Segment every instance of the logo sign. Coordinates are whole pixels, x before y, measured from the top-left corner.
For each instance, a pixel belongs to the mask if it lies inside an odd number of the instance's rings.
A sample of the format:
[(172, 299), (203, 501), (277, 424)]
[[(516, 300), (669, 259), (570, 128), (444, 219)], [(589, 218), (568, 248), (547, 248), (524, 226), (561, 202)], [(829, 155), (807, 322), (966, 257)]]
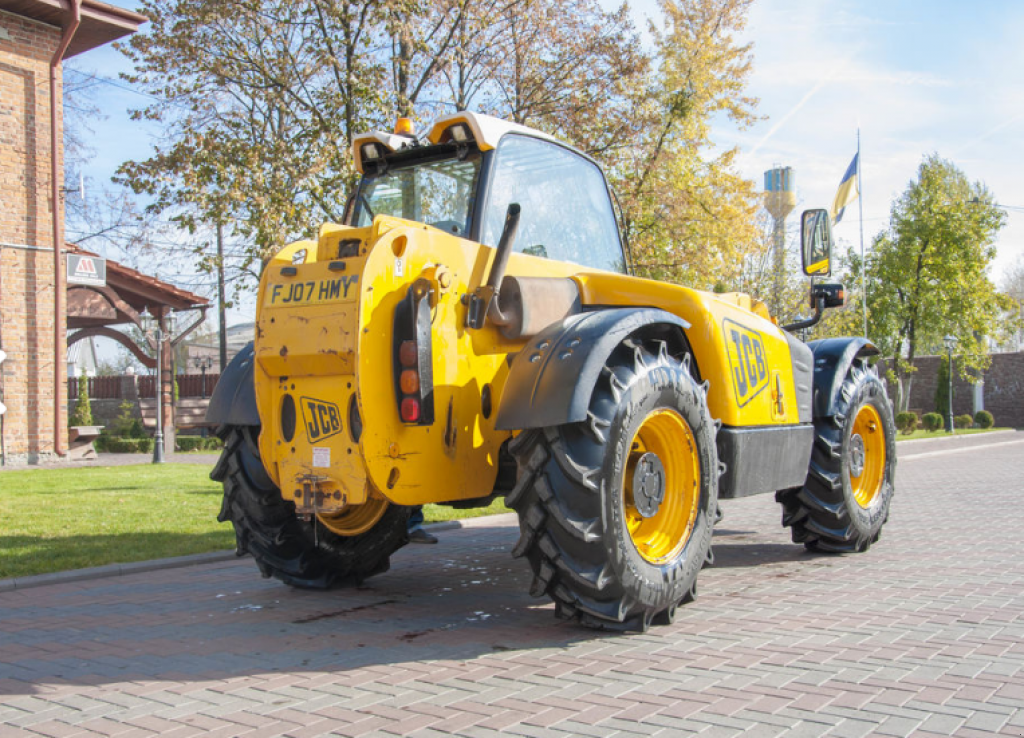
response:
[(312, 443), (334, 436), (342, 430), (340, 409), (336, 404), (302, 396), (301, 401), (302, 414), (308, 438)]
[(67, 283), (104, 286), (106, 282), (106, 260), (100, 257), (68, 253), (67, 258)]
[(727, 345), (731, 373), (738, 403), (740, 407), (744, 406), (768, 385), (768, 368), (763, 339), (759, 333), (726, 319), (723, 324)]

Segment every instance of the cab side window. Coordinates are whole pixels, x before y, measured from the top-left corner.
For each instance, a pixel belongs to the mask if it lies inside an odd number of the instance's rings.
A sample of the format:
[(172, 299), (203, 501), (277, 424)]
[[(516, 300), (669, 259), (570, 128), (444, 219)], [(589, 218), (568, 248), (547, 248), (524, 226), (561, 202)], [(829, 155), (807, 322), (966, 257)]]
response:
[(499, 239), (508, 205), (518, 201), (522, 209), (514, 250), (518, 252), (615, 272), (625, 272), (625, 264), (607, 188), (602, 172), (595, 164), (568, 149), (551, 142), (520, 135), (505, 135), (496, 151), (482, 233), (482, 243), (494, 247)]

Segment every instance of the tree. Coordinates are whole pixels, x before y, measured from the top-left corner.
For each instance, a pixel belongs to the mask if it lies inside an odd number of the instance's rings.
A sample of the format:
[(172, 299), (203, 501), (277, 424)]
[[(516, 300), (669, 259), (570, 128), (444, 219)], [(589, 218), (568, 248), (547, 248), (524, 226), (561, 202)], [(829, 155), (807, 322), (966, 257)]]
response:
[(899, 408), (905, 410), (909, 397), (907, 386), (919, 349), (940, 348), (942, 336), (952, 334), (958, 338), (958, 372), (965, 377), (988, 366), (985, 337), (992, 334), (996, 317), (1003, 302), (985, 273), (995, 254), (994, 239), (1006, 217), (993, 203), (992, 194), (980, 183), (970, 183), (964, 173), (949, 161), (932, 154), (919, 166), (917, 178), (893, 204), (888, 229), (875, 237), (867, 265), (868, 287), (869, 333), (889, 360), (899, 394)]
[[(210, 1), (144, 0), (142, 10), (151, 20), (148, 33), (135, 35), (124, 49), (136, 66), (129, 79), (159, 100), (135, 115), (163, 123), (167, 135), (148, 160), (123, 165), (120, 179), (151, 200), (150, 213), (165, 213), (189, 232), (212, 232), (222, 225), (242, 245), (240, 271), (253, 273), (265, 257), (290, 239), (311, 234), (323, 220), (339, 220), (355, 176), (349, 145), (357, 131), (390, 126), (395, 112), (425, 118), (454, 107), (485, 111), (545, 130), (579, 147), (602, 163), (622, 200), (624, 231), (635, 248), (640, 274), (708, 287), (720, 281), (737, 281), (756, 238), (757, 193), (734, 171), (735, 150), (717, 151), (710, 141), (710, 121), (722, 113), (742, 125), (752, 122), (755, 101), (742, 95), (751, 66), (750, 46), (735, 43), (752, 0), (663, 0), (667, 22), (657, 37), (655, 58), (644, 52), (625, 5), (609, 13), (595, 0), (315, 0), (298, 4), (275, 0)], [(205, 269), (220, 263), (203, 241), (194, 255)]]
[(1011, 339), (1006, 343), (1014, 350), (1021, 350), (1024, 346), (1024, 256), (1018, 256), (1017, 260), (1006, 272), (1001, 282), (1001, 289), (1011, 303), (1007, 322)]
[(83, 373), (78, 379), (78, 398), (74, 409), (68, 419), (68, 427), (87, 426), (92, 426), (94, 423), (91, 406), (91, 402), (88, 390), (89, 377)]
[(737, 45), (733, 35), (743, 30), (751, 0), (661, 0), (665, 27), (656, 33), (658, 72), (647, 80), (647, 86), (637, 90), (637, 116), (626, 153), (609, 167), (615, 186), (623, 194), (624, 232), (633, 247), (640, 275), (708, 288), (720, 282), (736, 282), (740, 277), (746, 256), (759, 243), (756, 218), (760, 203), (752, 182), (739, 176), (733, 168), (737, 150), (715, 151), (710, 139), (711, 120), (722, 113), (742, 128), (755, 121), (755, 99), (742, 95), (752, 66), (751, 45)]
[(101, 111), (90, 97), (104, 79), (70, 61), (63, 70), (63, 110), (64, 176), (65, 186), (63, 196), (67, 239), (77, 245), (109, 255), (112, 250), (120, 260), (130, 263), (141, 254), (160, 228), (155, 218), (143, 212), (133, 199), (130, 190), (100, 185), (84, 174), (95, 153), (86, 143), (94, 122), (104, 117)]

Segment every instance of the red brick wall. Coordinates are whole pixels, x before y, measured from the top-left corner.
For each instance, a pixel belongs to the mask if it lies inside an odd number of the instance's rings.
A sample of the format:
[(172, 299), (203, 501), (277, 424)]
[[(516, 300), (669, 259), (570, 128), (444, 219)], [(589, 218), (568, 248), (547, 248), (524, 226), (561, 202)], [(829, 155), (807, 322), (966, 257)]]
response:
[[(998, 426), (1024, 428), (1024, 353), (992, 354), (992, 363), (984, 375), (984, 409), (992, 413)], [(935, 394), (940, 356), (923, 356), (916, 359), (917, 372), (913, 376), (909, 405), (909, 409), (919, 412), (935, 412)], [(954, 415), (974, 413), (974, 386), (960, 377), (956, 367), (957, 360), (954, 355)], [(889, 385), (890, 396), (895, 397), (895, 387)], [(944, 408), (938, 412), (945, 414)]]
[[(54, 286), (50, 189), (50, 143), (49, 62), (59, 43), (60, 30), (4, 12), (0, 12), (0, 190), (4, 194), (0, 199), (0, 345), (9, 357), (0, 367), (0, 381), (7, 412), (4, 419), (3, 439), (8, 461), (34, 461), (53, 454)], [(58, 399), (64, 405), (66, 392), (62, 389)], [(58, 362), (62, 375), (66, 370), (62, 360)], [(66, 355), (62, 344), (60, 356)]]

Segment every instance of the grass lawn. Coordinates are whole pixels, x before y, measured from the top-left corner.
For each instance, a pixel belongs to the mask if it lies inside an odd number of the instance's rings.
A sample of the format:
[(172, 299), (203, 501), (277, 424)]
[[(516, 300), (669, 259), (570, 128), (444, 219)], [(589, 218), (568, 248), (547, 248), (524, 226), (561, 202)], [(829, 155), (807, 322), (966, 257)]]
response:
[[(216, 522), (221, 503), (222, 487), (209, 479), (210, 469), (202, 465), (168, 463), (161, 466), (145, 463), (135, 466), (16, 470), (0, 472), (0, 579), (234, 548), (233, 526)], [(460, 510), (434, 505), (424, 506), (425, 519), (429, 522), (507, 512), (500, 499), (487, 508)]]
[[(896, 441), (913, 440), (927, 438), (941, 438), (951, 436), (944, 430), (932, 432), (919, 429), (910, 434), (904, 434), (897, 432)], [(974, 428), (968, 429), (956, 429), (953, 435), (970, 435), (995, 432), (999, 431), (1012, 430), (1009, 428), (994, 428), (987, 429)]]

